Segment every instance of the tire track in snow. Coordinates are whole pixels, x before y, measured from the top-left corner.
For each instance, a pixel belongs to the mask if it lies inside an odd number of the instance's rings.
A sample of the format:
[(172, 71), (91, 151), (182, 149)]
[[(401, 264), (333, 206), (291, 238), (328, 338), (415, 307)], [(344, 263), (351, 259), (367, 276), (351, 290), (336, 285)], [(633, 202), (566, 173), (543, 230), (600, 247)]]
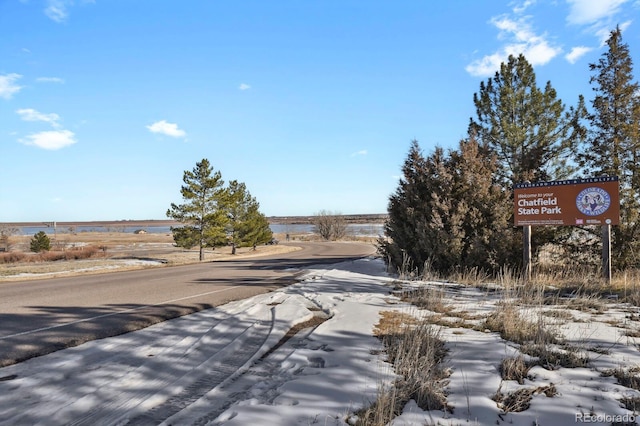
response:
[[(148, 359), (136, 368), (128, 371), (117, 380), (105, 385), (94, 394), (90, 394), (73, 402), (60, 416), (60, 420), (71, 417), (73, 421), (65, 420), (65, 425), (84, 426), (122, 424), (128, 413), (150, 400), (158, 400), (159, 395), (190, 375), (195, 371), (201, 372), (207, 369), (207, 365), (248, 330), (252, 328), (253, 323), (242, 322), (227, 314), (223, 314), (208, 324), (208, 331), (199, 337), (193, 336), (184, 337), (180, 343), (171, 348), (168, 353)], [(165, 371), (167, 366), (174, 366), (173, 371)], [(82, 410), (86, 405), (94, 407), (89, 410)], [(151, 372), (155, 372), (153, 379), (148, 377)], [(114, 400), (113, 396), (118, 394), (119, 398)], [(121, 398), (125, 394), (130, 394), (125, 398)], [(78, 411), (83, 413), (78, 417)], [(144, 387), (139, 386), (144, 382)], [(216, 352), (211, 353), (215, 348)]]
[(301, 367), (296, 365), (295, 369), (276, 379), (272, 379), (273, 372), (279, 370), (282, 365), (297, 348), (305, 345), (304, 340), (323, 322), (332, 316), (322, 311), (314, 310), (314, 317), (310, 320), (295, 325), (282, 337), (278, 343), (261, 356), (259, 360), (244, 372), (231, 380), (215, 388), (174, 416), (167, 419), (161, 425), (166, 426), (189, 424), (193, 426), (205, 426), (209, 424), (219, 424), (215, 420), (231, 406), (237, 402), (248, 398), (248, 394), (251, 388), (260, 382), (269, 383), (268, 390), (273, 392), (283, 383), (303, 371)]
[(235, 342), (239, 343), (239, 347), (219, 361), (213, 369), (206, 374), (202, 375), (177, 394), (171, 397), (163, 403), (154, 407), (145, 413), (135, 417), (128, 422), (126, 426), (138, 426), (157, 425), (190, 405), (234, 375), (253, 358), (266, 341), (273, 326), (273, 320), (268, 324), (258, 323), (248, 330), (249, 336), (239, 336)]
[[(62, 352), (50, 355), (53, 362), (38, 366), (26, 380), (33, 383), (45, 383), (49, 389), (61, 389), (65, 387), (66, 380), (68, 375), (83, 376), (83, 388), (60, 392), (46, 392), (39, 405), (51, 407), (49, 421), (59, 424), (82, 424), (87, 417), (97, 419), (94, 414), (117, 403), (113, 399), (113, 395), (127, 391), (125, 383), (141, 371), (162, 367), (161, 362), (177, 363), (199, 345), (203, 337), (214, 332), (219, 325), (230, 318), (229, 314), (216, 312), (212, 314), (199, 313), (190, 318), (189, 322), (201, 322), (200, 330), (193, 329), (187, 336), (177, 323), (167, 323), (163, 328), (169, 327), (173, 332), (168, 335), (158, 329), (151, 328), (136, 334), (129, 334), (90, 343), (94, 348), (88, 352), (79, 347), (68, 349), (72, 355)], [(28, 411), (24, 411), (19, 400), (16, 400), (11, 409), (3, 414), (0, 424), (28, 424), (37, 422)], [(132, 357), (130, 354), (135, 351), (144, 354), (153, 353), (153, 358), (145, 356)], [(96, 424), (95, 420), (88, 420), (90, 425)], [(9, 371), (18, 366), (9, 366)], [(179, 322), (184, 325), (185, 318)], [(21, 398), (17, 392), (15, 398)]]

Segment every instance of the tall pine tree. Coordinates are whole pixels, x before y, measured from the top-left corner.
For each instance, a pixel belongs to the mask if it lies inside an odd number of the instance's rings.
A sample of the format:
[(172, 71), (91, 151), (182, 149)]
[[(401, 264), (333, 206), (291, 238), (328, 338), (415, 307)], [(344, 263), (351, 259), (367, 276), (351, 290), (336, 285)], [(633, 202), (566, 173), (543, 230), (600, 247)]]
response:
[(622, 43), (622, 31), (617, 27), (610, 35), (607, 41), (608, 49), (596, 63), (590, 64), (590, 70), (594, 73), (590, 79), (595, 95), (592, 103), (593, 111), (590, 115), (591, 131), (579, 159), (587, 176), (618, 176), (620, 181), (621, 225), (613, 229), (612, 253), (615, 266), (621, 268), (637, 265), (640, 255), (640, 86), (633, 80), (633, 66), (627, 43)]
[(225, 191), (223, 187), (224, 182), (219, 171), (213, 173), (213, 168), (207, 159), (198, 162), (192, 171), (185, 171), (183, 177), (184, 185), (180, 189), (184, 204), (172, 204), (167, 211), (167, 216), (182, 223), (184, 226), (171, 228), (176, 245), (187, 248), (199, 246), (199, 257), (200, 261), (204, 260), (204, 249), (208, 247), (214, 247), (226, 244), (225, 226), (228, 220), (223, 209)]
[[(430, 216), (429, 205), (431, 198), (431, 192), (426, 184), (427, 174), (427, 162), (422, 153), (417, 141), (413, 140), (408, 154), (402, 168), (403, 175), (395, 192), (390, 197), (388, 207), (389, 218), (385, 225), (385, 237), (379, 241), (379, 250), (389, 265), (398, 269), (408, 267), (412, 269), (416, 267), (421, 270), (431, 255), (430, 239), (425, 234), (426, 225)], [(434, 155), (441, 153), (440, 149)]]
[[(576, 149), (586, 136), (586, 130), (582, 123), (587, 115), (583, 97), (579, 97), (577, 106), (566, 109), (550, 82), (545, 83), (544, 91), (538, 88), (533, 68), (522, 54), (517, 57), (510, 56), (493, 78), (481, 83), (479, 93), (474, 94), (473, 100), (476, 107), (477, 117), (470, 120), (469, 133), (476, 135), (482, 147), (495, 154), (498, 162), (497, 178), (510, 195), (514, 184), (527, 181), (536, 182), (570, 178), (575, 172), (571, 160)], [(536, 258), (546, 243), (563, 243), (570, 240), (571, 232), (570, 228), (540, 227), (533, 233), (532, 241)], [(522, 229), (512, 228), (511, 241), (516, 241)]]
[(236, 254), (236, 247), (256, 246), (258, 244), (266, 243), (272, 239), (272, 233), (267, 219), (259, 210), (259, 203), (251, 195), (244, 184), (234, 180), (229, 183), (226, 195), (225, 202), (225, 208), (228, 220), (227, 227), (227, 234), (232, 246), (232, 254)]
[(565, 162), (576, 145), (585, 135), (585, 130), (580, 121), (587, 116), (583, 100), (580, 96), (577, 108), (571, 107), (568, 112), (549, 81), (542, 91), (537, 86), (534, 69), (522, 54), (517, 57), (511, 55), (506, 63), (502, 63), (500, 69), (493, 78), (481, 83), (479, 93), (474, 94), (473, 100), (476, 107), (477, 118), (470, 120), (469, 133), (476, 135), (480, 143), (496, 154), (499, 164), (499, 175), (507, 188), (516, 183), (527, 181), (544, 181), (566, 178), (573, 172)]

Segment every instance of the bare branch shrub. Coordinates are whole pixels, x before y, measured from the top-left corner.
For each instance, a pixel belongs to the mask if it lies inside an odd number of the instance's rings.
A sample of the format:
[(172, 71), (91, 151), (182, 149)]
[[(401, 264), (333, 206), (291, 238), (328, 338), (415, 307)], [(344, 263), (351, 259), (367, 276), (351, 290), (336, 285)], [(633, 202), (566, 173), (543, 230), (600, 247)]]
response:
[(77, 260), (88, 259), (104, 253), (97, 247), (93, 246), (85, 246), (80, 249), (61, 251), (48, 251), (35, 254), (28, 254), (17, 251), (16, 252), (0, 253), (0, 264), (4, 264), (26, 262), (32, 263), (41, 262), (51, 262), (65, 260)]
[(338, 212), (335, 213), (330, 211), (322, 210), (317, 213), (312, 220), (314, 227), (314, 231), (321, 236), (324, 240), (338, 240), (345, 237), (347, 233), (347, 225), (343, 216)]
[(11, 237), (20, 233), (19, 228), (6, 225), (0, 225), (0, 251), (10, 251), (12, 247), (11, 241)]
[(4, 264), (21, 262), (28, 258), (28, 257), (29, 256), (22, 252), (15, 252), (11, 251), (13, 252), (1, 253), (0, 254), (0, 264)]

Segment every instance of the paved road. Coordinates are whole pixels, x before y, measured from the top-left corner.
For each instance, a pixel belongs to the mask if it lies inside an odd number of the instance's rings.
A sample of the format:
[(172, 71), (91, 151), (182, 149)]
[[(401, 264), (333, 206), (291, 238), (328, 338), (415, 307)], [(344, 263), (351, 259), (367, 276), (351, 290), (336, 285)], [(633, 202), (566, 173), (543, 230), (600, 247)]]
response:
[(312, 265), (326, 265), (373, 254), (375, 250), (372, 245), (361, 243), (295, 243), (303, 250), (257, 258), (202, 263), (191, 265), (43, 280), (0, 283), (0, 366), (8, 365), (36, 356), (99, 338), (107, 337), (142, 328), (161, 321), (269, 291), (293, 283), (300, 272)]

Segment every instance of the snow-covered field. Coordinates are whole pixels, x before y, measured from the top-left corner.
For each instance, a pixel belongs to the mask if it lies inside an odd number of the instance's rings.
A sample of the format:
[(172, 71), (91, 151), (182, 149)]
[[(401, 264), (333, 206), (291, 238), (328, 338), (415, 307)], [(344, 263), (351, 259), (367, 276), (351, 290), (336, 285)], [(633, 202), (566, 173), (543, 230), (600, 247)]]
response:
[[(296, 425), (341, 425), (355, 422), (354, 413), (374, 401), (381, 385), (390, 383), (396, 378), (373, 331), (382, 311), (398, 311), (419, 316), (430, 314), (399, 300), (391, 291), (398, 282), (385, 274), (381, 260), (369, 258), (309, 270), (300, 283), (272, 292), (159, 324), (132, 333), (88, 343), (0, 369), (0, 425)], [(499, 294), (468, 287), (439, 283), (420, 283), (441, 290), (444, 302), (456, 308), (448, 314), (457, 326), (439, 326), (449, 352), (445, 361), (451, 372), (446, 388), (453, 413), (438, 411), (424, 412), (411, 401), (393, 425), (488, 425), (505, 424), (526, 425), (611, 424), (615, 421), (631, 420), (633, 413), (622, 406), (620, 399), (640, 397), (640, 392), (619, 384), (612, 371), (625, 371), (632, 377), (640, 359), (635, 336), (640, 336), (640, 316), (637, 308), (608, 301), (604, 310), (577, 310), (564, 306), (541, 306), (538, 313), (528, 310), (529, 315), (544, 313), (545, 322), (588, 358), (587, 366), (575, 368), (533, 366), (523, 383), (501, 379), (499, 368), (503, 359), (519, 353), (517, 344), (503, 340), (498, 333), (469, 327), (480, 322), (504, 300)], [(521, 412), (504, 412), (492, 398), (499, 389), (504, 395), (519, 389), (549, 389), (553, 383), (554, 393), (534, 392), (528, 409)], [(441, 325), (448, 318), (439, 316)]]

